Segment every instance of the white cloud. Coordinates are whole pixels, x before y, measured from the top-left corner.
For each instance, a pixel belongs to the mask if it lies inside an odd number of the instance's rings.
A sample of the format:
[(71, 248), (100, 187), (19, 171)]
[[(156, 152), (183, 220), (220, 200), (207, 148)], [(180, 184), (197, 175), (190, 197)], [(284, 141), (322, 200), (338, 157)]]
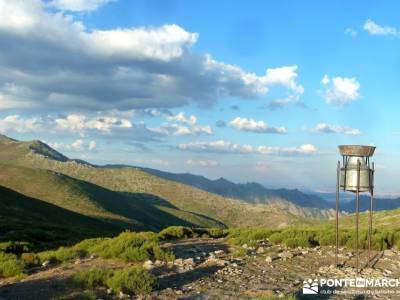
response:
[(259, 172), (264, 172), (269, 171), (270, 167), (269, 163), (268, 163), (264, 161), (257, 161), (255, 165), (254, 169)]
[(176, 115), (160, 114), (172, 123), (166, 123), (157, 128), (152, 128), (153, 131), (168, 136), (177, 136), (196, 135), (205, 134), (210, 135), (214, 134), (212, 128), (208, 125), (197, 125), (198, 118), (194, 115), (189, 116), (191, 117), (186, 117), (185, 112), (180, 112)]
[(318, 149), (314, 145), (310, 144), (304, 144), (297, 147), (275, 147), (262, 145), (257, 147), (245, 144), (243, 145), (232, 143), (228, 141), (220, 140), (215, 141), (203, 142), (195, 142), (184, 144), (179, 144), (178, 147), (180, 150), (196, 152), (224, 153), (241, 154), (254, 154), (277, 155), (309, 155), (317, 153)]
[(314, 128), (310, 130), (317, 133), (334, 133), (357, 136), (356, 135), (361, 135), (361, 131), (358, 129), (353, 128), (345, 126), (335, 125), (331, 125), (324, 123), (318, 123)]
[(192, 166), (209, 167), (214, 167), (219, 165), (218, 161), (214, 160), (194, 160), (190, 159), (186, 161), (186, 163), (188, 166)]
[(79, 12), (80, 11), (92, 11), (111, 2), (116, 0), (53, 0), (48, 4), (58, 9), (63, 10)]
[(207, 125), (205, 126), (198, 125), (192, 126), (187, 126), (176, 124), (172, 124), (166, 123), (168, 124), (162, 124), (160, 127), (156, 128), (150, 128), (155, 132), (157, 132), (163, 135), (170, 136), (176, 136), (197, 135), (203, 134), (212, 135), (213, 131), (211, 127)]
[(66, 130), (84, 135), (87, 130), (95, 130), (100, 131), (104, 133), (110, 133), (112, 129), (117, 128), (132, 128), (132, 124), (130, 120), (126, 119), (121, 119), (117, 117), (112, 116), (96, 117), (89, 118), (82, 114), (70, 114), (65, 117), (61, 117), (54, 120), (57, 127), (57, 129)]
[(267, 69), (266, 74), (264, 81), (269, 85), (277, 85), (277, 84), (285, 86), (289, 88), (297, 94), (301, 94), (305, 91), (303, 87), (297, 83), (297, 79), (298, 75), (297, 72), (298, 66), (285, 66), (283, 67), (273, 68)]
[(351, 78), (341, 77), (334, 77), (331, 79), (325, 74), (321, 82), (325, 88), (324, 92), (322, 94), (328, 103), (332, 104), (341, 105), (345, 105), (350, 103), (360, 98), (359, 90), (361, 86), (355, 77)]
[(43, 129), (44, 122), (43, 119), (39, 118), (31, 118), (25, 119), (23, 118), (18, 115), (9, 115), (2, 119), (0, 119), (0, 132), (1, 132), (6, 134), (10, 132), (23, 133), (30, 133), (38, 131)]
[(206, 152), (227, 153), (252, 153), (254, 150), (252, 146), (248, 145), (241, 145), (232, 143), (228, 141), (220, 140), (215, 141), (205, 142), (195, 142), (184, 144), (179, 144), (178, 147), (179, 149), (184, 150), (198, 152)]
[(188, 119), (186, 116), (184, 112), (179, 112), (178, 114), (169, 116), (166, 117), (168, 121), (183, 123), (193, 126), (197, 124), (197, 117), (193, 115), (191, 115)]
[(373, 21), (369, 19), (364, 23), (363, 29), (372, 35), (394, 36), (398, 36), (399, 34), (398, 30), (394, 27), (387, 26), (383, 26), (379, 25)]
[(52, 143), (49, 143), (49, 146), (59, 151), (84, 152), (90, 152), (94, 151), (97, 147), (97, 145), (96, 141), (92, 140), (90, 141), (86, 141), (82, 139), (78, 139), (69, 144), (67, 143), (61, 143), (56, 142)]
[(260, 133), (267, 133), (284, 134), (288, 133), (285, 127), (272, 127), (268, 126), (268, 124), (263, 121), (256, 121), (252, 119), (238, 117), (229, 122), (230, 126), (241, 131), (253, 132)]
[[(199, 35), (195, 32), (190, 32), (175, 24), (167, 24), (155, 27), (117, 28), (106, 30), (89, 29), (75, 18), (61, 11), (47, 10), (48, 6), (39, 0), (0, 0), (0, 43), (8, 46), (0, 48), (0, 107), (13, 108), (27, 108), (69, 112), (67, 111), (85, 109), (96, 111), (115, 109), (123, 111), (135, 108), (162, 108), (179, 107), (193, 102), (205, 107), (218, 100), (219, 96), (230, 96), (243, 99), (256, 98), (265, 95), (272, 86), (278, 85), (288, 89), (291, 93), (300, 94), (305, 90), (298, 82), (297, 66), (287, 66), (267, 69), (264, 75), (257, 75), (238, 66), (215, 60), (212, 56), (193, 52), (191, 46), (197, 42)], [(59, 0), (53, 2), (71, 10), (92, 9), (106, 1)], [(4, 83), (13, 83), (21, 90), (30, 91), (23, 96), (17, 97), (6, 92)]]

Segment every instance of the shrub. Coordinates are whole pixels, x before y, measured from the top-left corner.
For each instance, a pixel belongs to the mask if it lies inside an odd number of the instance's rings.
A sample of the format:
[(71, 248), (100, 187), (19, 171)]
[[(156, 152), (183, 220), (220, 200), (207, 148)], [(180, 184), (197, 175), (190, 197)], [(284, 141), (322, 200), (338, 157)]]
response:
[(21, 255), (21, 259), (26, 266), (28, 267), (32, 267), (40, 264), (40, 260), (38, 256), (34, 253), (24, 253)]
[(141, 294), (148, 293), (152, 291), (156, 284), (156, 278), (147, 271), (140, 267), (131, 267), (125, 269), (114, 271), (113, 275), (107, 280), (107, 286), (111, 288), (116, 291), (130, 292), (134, 292), (136, 294)]
[(92, 269), (76, 272), (72, 277), (73, 282), (85, 288), (93, 289), (97, 287), (107, 286), (106, 285), (107, 280), (112, 276), (112, 270), (101, 268), (90, 268)]
[(171, 226), (169, 227), (164, 229), (160, 232), (159, 232), (158, 236), (160, 240), (168, 240), (175, 239), (188, 238), (193, 236), (193, 232), (191, 228), (180, 226)]
[(241, 245), (245, 244), (252, 245), (256, 245), (258, 240), (261, 240), (270, 239), (271, 235), (276, 231), (265, 228), (232, 228), (234, 229), (229, 229), (228, 233), (226, 239), (227, 237), (228, 242), (235, 245)]
[(211, 228), (207, 230), (207, 233), (210, 237), (215, 238), (219, 238), (226, 237), (228, 233), (228, 231), (221, 228)]
[(1, 252), (17, 254), (17, 255), (30, 251), (30, 244), (27, 242), (23, 242), (7, 241), (9, 242), (4, 242), (0, 243), (0, 250)]
[(61, 247), (57, 250), (53, 250), (41, 252), (37, 254), (38, 258), (39, 258), (40, 262), (48, 261), (53, 262), (63, 262), (78, 258), (84, 257), (87, 253), (85, 251), (73, 248)]
[(25, 267), (25, 263), (24, 265), (23, 261), (19, 260), (16, 255), (0, 252), (0, 277), (9, 277), (23, 274)]

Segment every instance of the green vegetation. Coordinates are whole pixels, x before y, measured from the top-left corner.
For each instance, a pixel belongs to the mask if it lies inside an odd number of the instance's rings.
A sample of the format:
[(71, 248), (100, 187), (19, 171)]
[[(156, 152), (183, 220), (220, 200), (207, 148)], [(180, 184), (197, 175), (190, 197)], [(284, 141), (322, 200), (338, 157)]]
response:
[[(317, 227), (290, 228), (281, 230), (273, 230), (262, 228), (242, 228), (230, 229), (227, 237), (227, 241), (234, 245), (256, 245), (259, 240), (268, 240), (275, 244), (283, 244), (290, 248), (301, 247), (309, 247), (331, 245), (336, 245), (336, 237), (333, 228), (325, 225)], [(388, 249), (392, 247), (398, 247), (400, 244), (400, 228), (384, 229), (373, 229), (371, 244), (372, 249), (377, 250), (381, 250)], [(344, 228), (339, 231), (339, 244), (352, 249), (355, 245), (355, 233), (353, 229)], [(365, 249), (368, 245), (368, 239), (367, 231), (364, 229), (359, 232), (359, 246)]]
[(229, 230), (228, 229), (214, 228), (192, 228), (180, 226), (171, 226), (159, 232), (158, 237), (161, 240), (167, 240), (198, 237), (209, 238), (220, 238), (224, 237), (228, 234)]
[[(37, 266), (47, 261), (52, 264), (56, 264), (70, 261), (76, 259), (88, 257), (94, 254), (103, 258), (115, 258), (120, 259), (126, 262), (142, 262), (150, 259), (155, 260), (171, 261), (175, 258), (173, 254), (160, 246), (158, 234), (150, 232), (142, 232), (138, 233), (132, 232), (124, 232), (114, 238), (97, 238), (84, 240), (70, 247), (61, 247), (56, 250), (51, 250), (35, 253), (29, 252), (17, 254), (0, 251), (0, 277), (8, 277), (21, 274), (31, 267)], [(3, 242), (3, 249), (11, 249), (12, 242), (7, 248)]]
[[(2, 138), (0, 143), (0, 185), (33, 198), (41, 200), (67, 210), (95, 219), (106, 222), (123, 229), (140, 230), (152, 230), (157, 231), (172, 225), (195, 227), (256, 226), (285, 226), (307, 222), (307, 220), (279, 207), (266, 205), (253, 205), (230, 199), (198, 189), (194, 187), (161, 178), (135, 168), (102, 168), (69, 159), (39, 141), (23, 142)], [(32, 183), (27, 186), (26, 182)]]
[(76, 273), (72, 278), (73, 282), (87, 289), (94, 289), (98, 287), (107, 287), (112, 288), (113, 291), (117, 292), (121, 291), (125, 293), (135, 293), (136, 295), (145, 294), (151, 292), (156, 285), (156, 281), (155, 277), (141, 267), (130, 267), (122, 269), (115, 270), (100, 268), (94, 268)]
[(15, 254), (0, 252), (0, 278), (3, 277), (10, 277), (18, 275), (22, 275), (24, 273), (25, 265), (22, 260), (19, 260)]

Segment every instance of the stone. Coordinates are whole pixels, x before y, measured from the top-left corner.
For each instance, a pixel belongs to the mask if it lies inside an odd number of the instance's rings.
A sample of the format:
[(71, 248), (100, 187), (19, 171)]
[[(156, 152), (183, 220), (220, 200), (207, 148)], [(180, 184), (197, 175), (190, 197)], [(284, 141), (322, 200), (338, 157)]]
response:
[(217, 250), (213, 252), (215, 253), (214, 254), (217, 256), (221, 256), (225, 254), (224, 250)]
[(266, 256), (265, 260), (267, 263), (271, 263), (273, 260), (271, 256)]
[(257, 254), (261, 254), (265, 253), (265, 251), (264, 247), (261, 246), (257, 248), (256, 252)]
[(288, 251), (286, 251), (279, 253), (278, 256), (284, 259), (289, 259), (294, 257), (292, 256), (294, 256), (292, 252)]
[(113, 291), (112, 288), (108, 288), (107, 291), (107, 293), (108, 295), (112, 294)]
[(152, 261), (150, 260), (148, 260), (143, 263), (143, 268), (147, 270), (152, 270), (154, 267), (154, 265)]
[(242, 248), (247, 249), (248, 247), (248, 245), (247, 244), (243, 244), (242, 247)]
[(121, 299), (128, 297), (127, 296), (126, 294), (125, 294), (121, 291), (120, 290), (119, 297)]
[(75, 260), (74, 264), (77, 265), (82, 263), (83, 262), (79, 259), (78, 259), (76, 260)]
[(188, 258), (184, 260), (183, 263), (185, 265), (195, 266), (194, 259), (192, 258)]
[(174, 265), (183, 266), (183, 259), (181, 258), (177, 259), (174, 260)]
[(94, 259), (98, 257), (97, 254), (93, 254), (95, 253), (91, 254), (89, 258), (92, 259)]
[(51, 264), (49, 260), (47, 260), (42, 263), (42, 267), (47, 267), (51, 265), (49, 264)]

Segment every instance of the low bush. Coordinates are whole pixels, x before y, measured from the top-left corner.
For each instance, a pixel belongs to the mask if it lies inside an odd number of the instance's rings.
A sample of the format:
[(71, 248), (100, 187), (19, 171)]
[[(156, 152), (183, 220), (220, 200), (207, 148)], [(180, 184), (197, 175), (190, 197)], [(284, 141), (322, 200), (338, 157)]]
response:
[(192, 229), (188, 227), (178, 226), (171, 226), (164, 229), (160, 232), (159, 231), (158, 236), (160, 240), (164, 240), (179, 239), (192, 237), (194, 233)]
[(72, 277), (73, 282), (85, 288), (92, 289), (99, 287), (106, 286), (106, 284), (109, 279), (112, 275), (113, 274), (112, 270), (101, 268), (90, 268), (92, 269), (76, 272)]
[(147, 271), (140, 267), (135, 266), (117, 270), (102, 268), (93, 268), (75, 273), (71, 278), (74, 283), (86, 289), (94, 289), (98, 287), (107, 287), (112, 288), (115, 293), (121, 291), (125, 293), (145, 294), (152, 291), (156, 284), (156, 278)]
[(10, 277), (23, 274), (25, 269), (25, 265), (23, 261), (19, 260), (15, 254), (0, 252), (0, 277)]
[(150, 293), (156, 285), (156, 278), (147, 271), (140, 267), (130, 267), (120, 270), (116, 270), (112, 275), (107, 281), (107, 286), (111, 288), (115, 291), (120, 291), (128, 293), (143, 294)]
[(228, 242), (234, 245), (241, 245), (245, 244), (250, 245), (256, 245), (259, 240), (271, 239), (269, 238), (277, 231), (265, 228), (232, 228), (228, 230), (226, 238)]

